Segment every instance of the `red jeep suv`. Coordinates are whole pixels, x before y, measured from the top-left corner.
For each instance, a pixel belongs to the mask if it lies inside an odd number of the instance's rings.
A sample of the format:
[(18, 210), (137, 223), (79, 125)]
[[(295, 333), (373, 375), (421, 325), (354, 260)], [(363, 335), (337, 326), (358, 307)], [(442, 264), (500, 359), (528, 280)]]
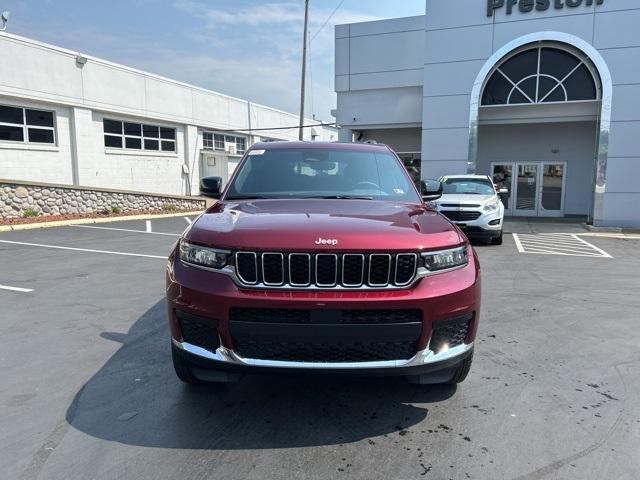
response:
[(179, 379), (188, 383), (233, 381), (243, 374), (258, 372), (281, 373), (285, 372), (407, 376), (415, 383), (460, 383), (469, 373), (480, 310), (480, 273), (478, 259), (463, 232), (424, 203), (440, 196), (443, 188), (438, 181), (423, 181), (419, 192), (399, 159), (386, 145), (290, 142), (256, 143), (248, 150), (223, 192), (221, 178), (209, 177), (201, 181), (201, 193), (219, 199), (184, 232), (168, 259), (166, 290), (174, 366)]

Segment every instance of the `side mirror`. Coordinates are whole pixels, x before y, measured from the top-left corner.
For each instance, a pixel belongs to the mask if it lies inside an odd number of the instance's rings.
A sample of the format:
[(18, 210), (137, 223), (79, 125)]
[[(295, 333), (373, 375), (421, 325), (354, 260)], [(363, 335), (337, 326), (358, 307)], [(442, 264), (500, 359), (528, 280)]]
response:
[(221, 198), (222, 188), (222, 177), (210, 176), (212, 177), (203, 177), (200, 181), (200, 191), (201, 195), (212, 198), (217, 199)]
[(421, 181), (421, 194), (423, 201), (430, 201), (438, 199), (442, 196), (443, 192), (443, 186), (441, 182), (437, 180), (428, 179)]

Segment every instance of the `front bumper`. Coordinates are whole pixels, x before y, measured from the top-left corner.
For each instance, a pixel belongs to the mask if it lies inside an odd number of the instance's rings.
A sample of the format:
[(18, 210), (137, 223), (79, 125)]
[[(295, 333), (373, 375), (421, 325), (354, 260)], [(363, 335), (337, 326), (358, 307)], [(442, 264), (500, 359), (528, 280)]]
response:
[[(471, 354), (477, 328), (480, 308), (480, 280), (477, 259), (474, 252), (467, 267), (423, 278), (410, 288), (401, 290), (359, 291), (311, 291), (255, 290), (239, 288), (229, 276), (186, 265), (171, 255), (167, 271), (167, 298), (173, 345), (176, 352), (202, 368), (232, 371), (277, 371), (356, 373), (368, 375), (418, 375), (455, 366)], [(239, 354), (231, 326), (231, 310), (239, 307), (252, 309), (288, 309), (320, 311), (355, 310), (421, 310), (421, 324), (413, 355), (400, 360), (354, 361), (289, 361), (246, 358)], [(459, 318), (465, 315), (472, 317), (463, 344), (452, 347), (437, 354), (428, 348), (434, 326), (453, 318)], [(218, 344), (213, 348), (207, 349), (186, 341), (182, 336), (176, 311), (199, 317), (210, 322), (210, 327), (217, 332)], [(343, 330), (336, 329), (336, 340), (342, 340), (349, 328), (348, 324)]]
[(489, 239), (499, 237), (503, 229), (504, 213), (502, 207), (498, 211), (487, 213), (480, 211), (476, 208), (463, 208), (459, 210), (454, 210), (442, 208), (438, 211), (445, 216), (448, 211), (457, 212), (480, 212), (481, 214), (476, 220), (455, 220), (450, 218), (449, 220), (461, 229), (468, 237)]
[(473, 343), (461, 345), (444, 352), (437, 354), (428, 349), (420, 351), (409, 360), (362, 362), (298, 362), (245, 359), (225, 347), (219, 347), (215, 353), (191, 344), (173, 339), (172, 343), (177, 353), (190, 362), (200, 368), (239, 374), (248, 373), (275, 373), (324, 374), (370, 376), (409, 376), (430, 374), (442, 371), (453, 370), (465, 359), (473, 354), (474, 347)]

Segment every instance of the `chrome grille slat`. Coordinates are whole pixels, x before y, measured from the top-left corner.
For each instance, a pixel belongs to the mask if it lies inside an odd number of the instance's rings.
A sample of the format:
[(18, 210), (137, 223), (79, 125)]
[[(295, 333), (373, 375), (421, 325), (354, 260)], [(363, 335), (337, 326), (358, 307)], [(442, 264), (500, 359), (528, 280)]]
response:
[(258, 281), (258, 271), (257, 256), (255, 252), (237, 252), (236, 257), (236, 270), (238, 276), (242, 282), (248, 285), (255, 285)]
[(284, 256), (282, 253), (268, 252), (262, 253), (262, 264), (263, 284), (270, 286), (279, 286), (284, 285), (285, 281), (284, 268)]
[[(409, 284), (415, 276), (417, 268), (417, 254), (413, 253), (407, 254), (398, 254), (395, 261), (394, 284), (398, 286), (404, 286)], [(402, 280), (404, 275), (406, 279)]]
[(235, 265), (236, 281), (241, 285), (254, 288), (325, 289), (390, 289), (407, 288), (414, 283), (419, 276), (418, 262), (420, 258), (418, 254), (405, 252), (395, 254), (379, 253), (314, 253), (294, 252), (290, 253), (274, 252), (254, 252), (240, 251), (235, 254)]
[[(332, 287), (337, 285), (338, 279), (338, 259), (337, 254), (315, 254), (315, 282), (317, 286), (324, 287)], [(330, 269), (334, 270), (333, 271), (333, 282), (321, 282), (320, 277), (326, 274), (330, 277)], [(326, 265), (321, 265), (320, 268), (328, 272), (319, 272), (319, 266), (321, 261), (326, 258), (327, 260)], [(331, 267), (331, 260), (333, 260), (333, 267)]]
[[(346, 287), (358, 287), (364, 284), (365, 256), (362, 254), (344, 254), (342, 257), (342, 285)], [(347, 268), (354, 271), (360, 270), (359, 279), (357, 282), (351, 282), (347, 281), (347, 277), (351, 277), (352, 272), (346, 272)]]
[[(369, 257), (368, 284), (371, 286), (384, 286), (388, 284), (391, 270), (391, 254), (371, 254)], [(376, 280), (379, 278), (384, 281), (372, 281), (372, 270)], [(386, 270), (386, 275), (382, 273)]]
[[(311, 255), (307, 253), (293, 253), (288, 256), (289, 283), (293, 286), (301, 287), (302, 286), (307, 286), (311, 284)], [(298, 275), (303, 276), (307, 279), (303, 283), (295, 280), (299, 280)], [(306, 268), (304, 267), (304, 263), (306, 263)], [(292, 264), (294, 268), (292, 269)]]

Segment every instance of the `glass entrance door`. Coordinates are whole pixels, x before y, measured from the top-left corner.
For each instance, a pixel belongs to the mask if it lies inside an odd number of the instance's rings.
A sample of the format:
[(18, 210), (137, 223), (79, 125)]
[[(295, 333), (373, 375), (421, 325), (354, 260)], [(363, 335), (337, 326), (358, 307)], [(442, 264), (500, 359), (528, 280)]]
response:
[(505, 208), (505, 215), (523, 216), (561, 217), (564, 213), (564, 197), (567, 166), (566, 162), (496, 162), (491, 164), (491, 175)]
[(505, 215), (513, 215), (513, 204), (514, 180), (513, 176), (514, 168), (514, 163), (492, 163), (492, 178), (505, 209)]
[(519, 216), (537, 216), (538, 212), (538, 192), (540, 164), (536, 163), (518, 163), (516, 166), (516, 176), (515, 206), (514, 215)]
[(564, 209), (564, 194), (566, 178), (566, 163), (561, 162), (557, 163), (546, 162), (541, 164), (540, 181), (540, 198), (538, 216), (558, 217), (563, 215)]

